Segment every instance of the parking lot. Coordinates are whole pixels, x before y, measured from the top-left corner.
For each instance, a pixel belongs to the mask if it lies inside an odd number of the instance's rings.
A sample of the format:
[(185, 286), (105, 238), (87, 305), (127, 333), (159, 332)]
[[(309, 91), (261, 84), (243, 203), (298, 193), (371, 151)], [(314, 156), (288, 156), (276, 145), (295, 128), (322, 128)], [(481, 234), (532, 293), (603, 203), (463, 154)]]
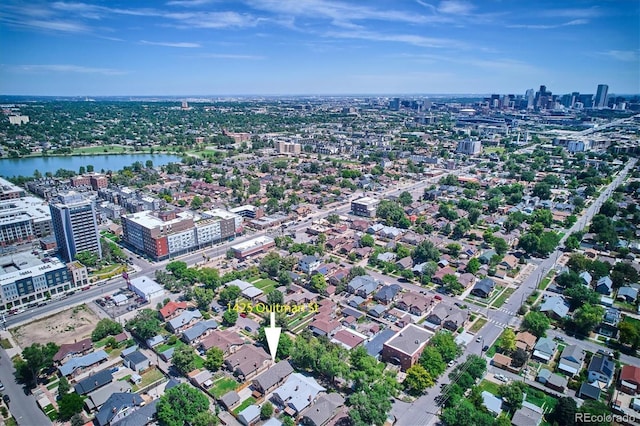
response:
[(148, 303), (142, 298), (138, 296), (133, 292), (127, 289), (121, 289), (114, 293), (97, 299), (93, 302), (98, 305), (113, 319)]

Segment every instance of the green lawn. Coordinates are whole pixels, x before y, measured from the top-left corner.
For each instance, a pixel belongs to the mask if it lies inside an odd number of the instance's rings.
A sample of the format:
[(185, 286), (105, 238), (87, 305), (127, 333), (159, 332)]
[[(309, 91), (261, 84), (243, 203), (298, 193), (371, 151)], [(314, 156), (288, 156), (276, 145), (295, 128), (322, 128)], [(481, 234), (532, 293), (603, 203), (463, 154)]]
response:
[(163, 373), (159, 370), (155, 368), (153, 368), (141, 375), (142, 380), (139, 384), (132, 386), (132, 391), (136, 392), (140, 389), (144, 388), (147, 386), (160, 380), (164, 377)]
[(482, 391), (487, 391), (497, 396), (498, 394), (499, 385), (493, 382), (486, 380), (482, 380), (480, 384), (479, 385), (479, 389)]
[(216, 381), (208, 392), (216, 398), (220, 398), (228, 392), (234, 390), (239, 385), (236, 381), (230, 378), (223, 378)]
[(171, 348), (177, 348), (184, 345), (184, 344), (185, 343), (180, 340), (176, 340), (176, 343), (171, 345), (165, 343), (157, 346), (155, 349), (156, 353), (160, 354)]
[(546, 289), (550, 282), (551, 282), (551, 278), (549, 277), (545, 277), (538, 285), (538, 290), (542, 290)]
[(487, 319), (483, 318), (478, 318), (474, 324), (471, 327), (469, 331), (472, 333), (476, 333), (477, 332), (487, 323)]
[(266, 294), (267, 294), (276, 288), (279, 284), (271, 279), (265, 278), (266, 279), (261, 279), (253, 283), (255, 287), (259, 288), (261, 290)]
[(81, 147), (73, 149), (73, 154), (93, 154), (116, 153), (122, 153), (132, 151), (132, 148), (125, 147), (121, 146), (109, 145), (105, 145), (101, 146)]
[(251, 397), (249, 397), (249, 398), (242, 402), (237, 408), (233, 410), (233, 412), (236, 416), (242, 411), (249, 406), (255, 403), (255, 398)]
[(53, 381), (46, 386), (48, 390), (52, 390), (58, 387), (59, 382), (60, 381), (57, 380)]
[(204, 358), (196, 354), (194, 361), (195, 367), (196, 365), (195, 369), (203, 369), (204, 367)]
[(508, 288), (493, 302), (492, 306), (499, 308), (502, 306), (515, 290), (514, 288)]
[(542, 391), (536, 389), (529, 386), (527, 390), (527, 394), (525, 400), (539, 407), (543, 408), (545, 412), (549, 412), (553, 410), (558, 400), (554, 397), (547, 394)]
[(8, 339), (0, 339), (0, 346), (4, 349), (9, 349), (13, 348), (12, 344), (11, 343)]
[(53, 421), (57, 420), (58, 414), (56, 410), (52, 404), (49, 404), (43, 408), (43, 410), (47, 416), (52, 421)]

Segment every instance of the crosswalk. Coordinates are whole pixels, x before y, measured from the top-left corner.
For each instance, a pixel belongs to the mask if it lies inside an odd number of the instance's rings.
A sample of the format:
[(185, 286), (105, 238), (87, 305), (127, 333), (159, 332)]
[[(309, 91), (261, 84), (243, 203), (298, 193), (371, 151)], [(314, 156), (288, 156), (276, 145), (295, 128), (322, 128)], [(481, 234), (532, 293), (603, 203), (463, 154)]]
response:
[(502, 312), (504, 312), (512, 316), (515, 316), (516, 314), (516, 313), (505, 308), (499, 308), (498, 310)]
[(497, 320), (491, 318), (490, 317), (488, 321), (496, 325), (501, 328), (505, 328), (509, 325), (507, 323), (501, 322)]

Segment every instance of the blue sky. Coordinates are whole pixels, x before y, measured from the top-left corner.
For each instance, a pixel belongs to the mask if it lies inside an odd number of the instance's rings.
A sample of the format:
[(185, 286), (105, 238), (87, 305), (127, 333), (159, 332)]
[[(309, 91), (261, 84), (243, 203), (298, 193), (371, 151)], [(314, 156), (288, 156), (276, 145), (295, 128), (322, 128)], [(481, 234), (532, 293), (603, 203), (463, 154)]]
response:
[(6, 0), (0, 2), (0, 94), (93, 96), (124, 95), (377, 94), (520, 93), (544, 83), (553, 93), (595, 93), (598, 83), (609, 84), (609, 93), (640, 93), (640, 2), (633, 0), (590, 1), (506, 0), (385, 0), (278, 0), (68, 1)]

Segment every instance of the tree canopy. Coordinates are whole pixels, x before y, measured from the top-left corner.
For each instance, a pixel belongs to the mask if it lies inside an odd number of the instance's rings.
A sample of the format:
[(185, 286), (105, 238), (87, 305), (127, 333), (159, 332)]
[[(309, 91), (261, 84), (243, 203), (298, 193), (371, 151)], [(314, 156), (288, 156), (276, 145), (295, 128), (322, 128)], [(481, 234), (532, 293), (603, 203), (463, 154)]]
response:
[(209, 410), (209, 402), (206, 396), (197, 389), (186, 383), (182, 383), (166, 391), (164, 395), (159, 400), (156, 407), (158, 420), (161, 426), (183, 426), (198, 414)]

